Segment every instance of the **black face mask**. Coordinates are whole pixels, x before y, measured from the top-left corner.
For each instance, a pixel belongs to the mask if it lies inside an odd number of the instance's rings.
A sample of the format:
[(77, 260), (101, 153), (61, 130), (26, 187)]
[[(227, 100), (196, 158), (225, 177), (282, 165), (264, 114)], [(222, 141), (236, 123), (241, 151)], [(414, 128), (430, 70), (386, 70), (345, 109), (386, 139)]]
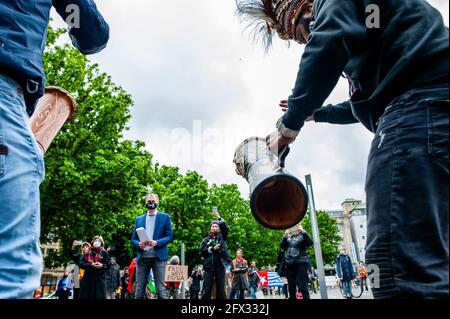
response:
[(154, 202), (147, 202), (146, 205), (147, 208), (151, 210), (153, 210), (157, 208), (158, 206), (158, 204)]

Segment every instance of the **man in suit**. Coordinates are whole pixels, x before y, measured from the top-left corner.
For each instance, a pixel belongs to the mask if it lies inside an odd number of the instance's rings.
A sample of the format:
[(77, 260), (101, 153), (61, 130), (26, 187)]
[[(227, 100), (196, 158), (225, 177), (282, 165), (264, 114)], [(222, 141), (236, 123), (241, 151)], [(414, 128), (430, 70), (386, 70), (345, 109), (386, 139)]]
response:
[[(153, 271), (158, 297), (160, 299), (167, 299), (167, 295), (165, 285), (165, 268), (168, 257), (168, 249), (167, 245), (173, 240), (172, 224), (169, 215), (157, 210), (159, 203), (159, 196), (156, 194), (149, 194), (146, 198), (146, 202), (147, 212), (136, 218), (133, 233), (131, 238), (133, 247), (137, 250), (137, 255), (136, 260), (137, 264), (136, 275), (136, 286), (135, 299), (143, 299), (144, 297), (149, 274), (151, 270)], [(145, 241), (140, 241), (137, 232), (137, 228), (144, 228), (149, 240)]]

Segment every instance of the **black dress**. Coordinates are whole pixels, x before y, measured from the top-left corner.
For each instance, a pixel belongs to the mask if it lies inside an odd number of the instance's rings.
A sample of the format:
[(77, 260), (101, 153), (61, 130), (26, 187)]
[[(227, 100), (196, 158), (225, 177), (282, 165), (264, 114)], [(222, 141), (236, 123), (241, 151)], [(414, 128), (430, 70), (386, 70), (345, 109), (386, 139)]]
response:
[[(103, 249), (97, 252), (93, 251), (89, 254), (84, 256), (80, 259), (80, 268), (84, 269), (85, 271), (83, 278), (80, 283), (80, 299), (106, 299), (106, 291), (105, 270), (109, 269), (110, 266), (108, 253)], [(104, 265), (99, 269), (92, 267), (91, 262), (97, 260)]]

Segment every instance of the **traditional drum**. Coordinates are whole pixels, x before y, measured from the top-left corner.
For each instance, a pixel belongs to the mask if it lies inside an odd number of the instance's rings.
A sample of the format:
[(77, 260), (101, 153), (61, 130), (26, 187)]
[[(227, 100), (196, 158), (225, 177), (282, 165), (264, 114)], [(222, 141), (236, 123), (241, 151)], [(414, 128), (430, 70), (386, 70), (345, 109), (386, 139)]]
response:
[(250, 190), (250, 198), (251, 210), (256, 220), (265, 227), (272, 229), (287, 229), (296, 225), (301, 221), (306, 213), (308, 204), (307, 193), (302, 183), (294, 176), (284, 170), (283, 152), (279, 158), (271, 152), (266, 144), (266, 139), (259, 137), (251, 137), (240, 144), (235, 153), (234, 160), (236, 167), (236, 173), (242, 176), (249, 182)]
[(44, 96), (39, 100), (33, 115), (30, 119), (30, 124), (34, 135), (43, 153), (45, 153), (57, 134), (65, 123), (73, 118), (77, 109), (76, 103), (69, 93), (63, 89), (58, 87), (47, 87)]

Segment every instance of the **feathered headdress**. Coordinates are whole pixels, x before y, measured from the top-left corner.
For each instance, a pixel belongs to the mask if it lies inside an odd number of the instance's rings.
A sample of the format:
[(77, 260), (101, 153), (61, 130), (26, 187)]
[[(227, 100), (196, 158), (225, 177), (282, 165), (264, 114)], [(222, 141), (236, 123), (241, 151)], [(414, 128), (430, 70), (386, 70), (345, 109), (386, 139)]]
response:
[(312, 4), (313, 0), (236, 0), (237, 10), (237, 15), (240, 16), (242, 22), (248, 23), (246, 29), (250, 27), (254, 27), (254, 39), (260, 36), (267, 51), (272, 43), (273, 32), (276, 31), (279, 37), (284, 40), (289, 40), (294, 39), (295, 28), (295, 24), (298, 19), (306, 10), (308, 4)]

